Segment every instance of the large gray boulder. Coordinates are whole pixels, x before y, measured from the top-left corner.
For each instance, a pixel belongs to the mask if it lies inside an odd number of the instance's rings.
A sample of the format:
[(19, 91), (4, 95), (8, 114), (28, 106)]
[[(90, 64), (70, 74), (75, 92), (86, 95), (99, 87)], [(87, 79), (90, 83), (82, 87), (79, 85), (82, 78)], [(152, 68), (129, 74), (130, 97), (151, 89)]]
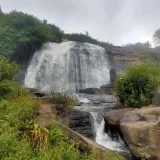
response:
[(95, 136), (94, 133), (93, 128), (92, 130), (92, 125), (89, 112), (78, 110), (80, 109), (72, 109), (70, 113), (69, 120), (69, 128), (70, 128), (86, 137), (91, 139), (93, 140)]
[(126, 111), (126, 109), (118, 110), (116, 112), (112, 111), (112, 112), (106, 114), (105, 119), (108, 123), (108, 125), (115, 125), (119, 124), (119, 127), (124, 139), (128, 145), (134, 155), (139, 158), (146, 159), (160, 159), (160, 151), (159, 153), (160, 147), (160, 107), (156, 107), (151, 106), (147, 107), (144, 107), (140, 109), (136, 109), (129, 111), (131, 110)]

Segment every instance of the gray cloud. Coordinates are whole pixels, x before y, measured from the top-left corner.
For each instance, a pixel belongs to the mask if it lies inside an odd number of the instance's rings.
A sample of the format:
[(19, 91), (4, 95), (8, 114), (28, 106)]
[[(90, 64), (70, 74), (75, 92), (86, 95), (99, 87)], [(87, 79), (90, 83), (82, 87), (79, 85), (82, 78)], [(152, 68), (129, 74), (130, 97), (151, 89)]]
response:
[(160, 0), (78, 0), (33, 0), (0, 0), (0, 4), (4, 12), (8, 12), (14, 9), (32, 14), (36, 16), (41, 19), (47, 19), (49, 23), (54, 23), (65, 31), (70, 33), (74, 32), (78, 32), (85, 33), (85, 30), (87, 30), (91, 36), (95, 38), (103, 41), (107, 41), (111, 42), (116, 45), (119, 45), (131, 42), (133, 43), (139, 41), (144, 42), (148, 40), (152, 41), (153, 34), (156, 29), (160, 28)]

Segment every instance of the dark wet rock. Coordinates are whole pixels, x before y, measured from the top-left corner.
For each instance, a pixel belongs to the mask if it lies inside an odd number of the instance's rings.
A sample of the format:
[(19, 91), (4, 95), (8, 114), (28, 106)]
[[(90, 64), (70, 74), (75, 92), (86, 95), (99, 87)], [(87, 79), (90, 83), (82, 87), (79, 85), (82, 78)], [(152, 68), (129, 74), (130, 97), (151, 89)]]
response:
[(123, 75), (123, 72), (121, 70), (115, 69), (112, 68), (109, 73), (110, 73), (110, 83), (114, 83), (119, 76)]
[(94, 135), (93, 131), (94, 132), (92, 128), (92, 125), (90, 117), (90, 113), (88, 112), (87, 112), (80, 110), (76, 109), (72, 109), (72, 110), (70, 114), (69, 123), (69, 127), (75, 131), (81, 134), (86, 137), (91, 138), (89, 139), (94, 139)]
[(101, 105), (101, 102), (97, 101), (93, 101), (93, 103), (91, 103), (95, 106), (97, 106)]
[(102, 93), (109, 94), (107, 95), (112, 95), (113, 94), (113, 90), (114, 84), (112, 83), (110, 84), (106, 84), (101, 86), (100, 88)]
[(38, 97), (44, 97), (45, 95), (45, 93), (37, 92), (34, 94)]
[(81, 93), (90, 94), (105, 94), (112, 95), (113, 94), (112, 90), (114, 85), (112, 82), (111, 84), (107, 84), (103, 85), (99, 88), (89, 88), (82, 90), (78, 91)]
[(97, 88), (88, 88), (86, 89), (78, 91), (81, 93), (90, 94), (103, 94), (103, 91), (101, 89)]

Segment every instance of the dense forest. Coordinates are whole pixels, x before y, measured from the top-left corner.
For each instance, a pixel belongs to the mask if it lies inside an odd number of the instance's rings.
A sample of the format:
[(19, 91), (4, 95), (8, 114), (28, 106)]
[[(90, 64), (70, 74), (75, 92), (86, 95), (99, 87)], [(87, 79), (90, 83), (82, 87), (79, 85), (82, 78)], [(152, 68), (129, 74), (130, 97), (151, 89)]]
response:
[(60, 28), (53, 24), (49, 24), (46, 20), (41, 20), (37, 18), (32, 15), (24, 14), (26, 13), (16, 11), (14, 10), (7, 14), (3, 13), (1, 9), (0, 11), (0, 54), (5, 56), (8, 57), (12, 57), (12, 54), (13, 56), (16, 51), (16, 53), (21, 54), (22, 52), (26, 54), (30, 54), (32, 55), (35, 51), (41, 47), (43, 43), (50, 41), (51, 42), (56, 42), (58, 43), (63, 41), (64, 40), (70, 40), (80, 42), (86, 42), (99, 45), (105, 47), (111, 46), (113, 45), (108, 42), (101, 42), (97, 40), (92, 38), (87, 34), (65, 34)]

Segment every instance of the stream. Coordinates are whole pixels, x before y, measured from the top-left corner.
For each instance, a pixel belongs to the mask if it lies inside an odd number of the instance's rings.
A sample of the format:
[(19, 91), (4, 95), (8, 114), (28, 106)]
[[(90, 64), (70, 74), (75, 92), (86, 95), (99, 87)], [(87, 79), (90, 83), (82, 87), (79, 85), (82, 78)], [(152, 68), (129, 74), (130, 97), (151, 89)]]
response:
[(124, 155), (127, 159), (131, 160), (132, 158), (133, 160), (132, 155), (129, 149), (123, 140), (118, 132), (112, 132), (109, 127), (105, 125), (104, 117), (105, 113), (109, 111), (115, 110), (117, 109), (115, 106), (115, 98), (111, 95), (100, 95), (82, 94), (78, 94), (79, 98), (80, 103), (81, 101), (81, 106), (76, 106), (75, 109), (78, 110), (85, 112), (88, 112), (90, 117), (91, 125), (94, 135), (94, 136), (93, 140), (99, 144), (105, 147), (105, 148), (119, 152)]

